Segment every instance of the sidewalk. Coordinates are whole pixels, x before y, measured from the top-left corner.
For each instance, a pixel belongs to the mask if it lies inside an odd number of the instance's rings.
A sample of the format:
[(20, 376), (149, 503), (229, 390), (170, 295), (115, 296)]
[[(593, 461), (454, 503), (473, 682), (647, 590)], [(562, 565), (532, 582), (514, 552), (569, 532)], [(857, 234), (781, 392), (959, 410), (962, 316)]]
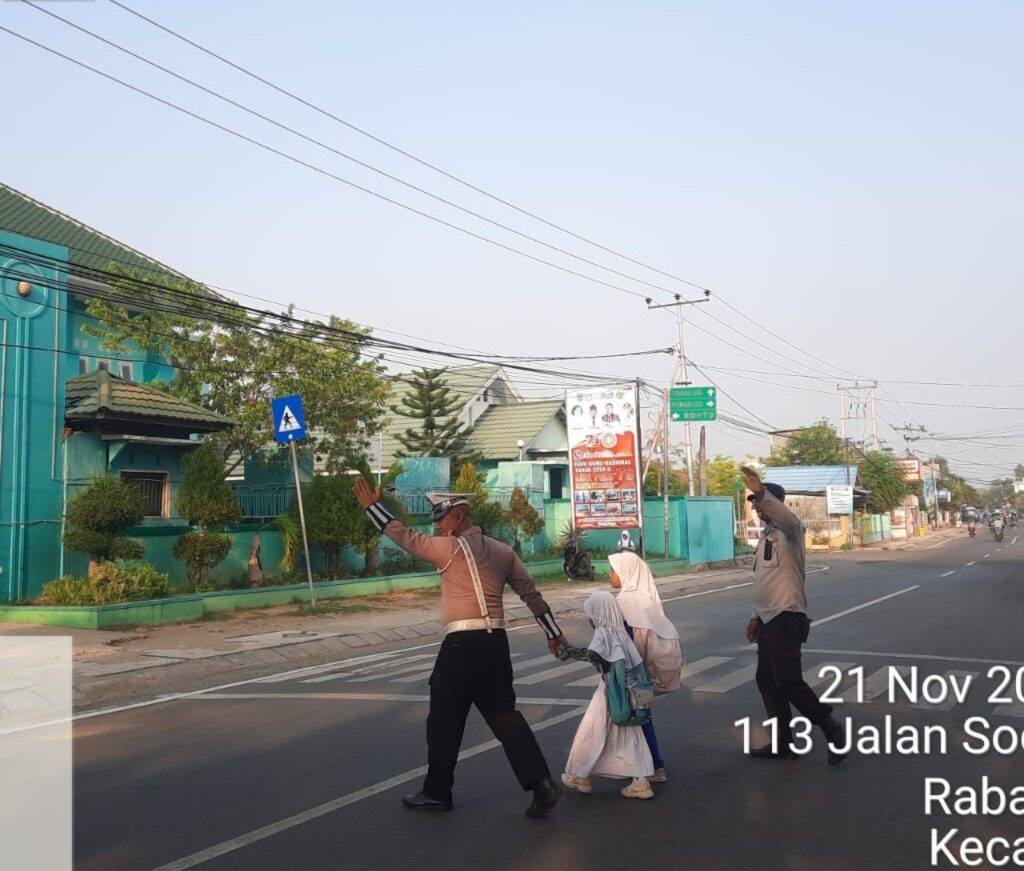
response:
[[(119, 631), (101, 631), (0, 623), (0, 637), (40, 635), (72, 636), (74, 655), (74, 700), (76, 712), (130, 703), (164, 694), (195, 690), (227, 682), (308, 667), (370, 653), (441, 641), (443, 628), (438, 621), (439, 591), (435, 589), (332, 601), (319, 613), (301, 613), (294, 604), (236, 612), (224, 617), (185, 624), (148, 627)], [(662, 596), (722, 587), (751, 580), (750, 557), (740, 557), (733, 566), (692, 571), (656, 580)], [(541, 591), (558, 619), (581, 615), (583, 601), (595, 590), (608, 588), (604, 582), (566, 583), (541, 585)], [(506, 590), (506, 618), (511, 626), (532, 622), (532, 616), (515, 594)]]

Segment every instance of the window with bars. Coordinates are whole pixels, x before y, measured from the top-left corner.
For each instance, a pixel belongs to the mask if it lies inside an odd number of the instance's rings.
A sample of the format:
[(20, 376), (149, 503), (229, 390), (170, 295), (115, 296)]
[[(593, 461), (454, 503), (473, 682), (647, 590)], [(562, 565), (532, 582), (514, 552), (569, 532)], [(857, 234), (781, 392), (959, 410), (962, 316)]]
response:
[(136, 485), (143, 494), (145, 502), (143, 514), (147, 517), (167, 517), (167, 501), (168, 473), (162, 472), (121, 471), (121, 481)]

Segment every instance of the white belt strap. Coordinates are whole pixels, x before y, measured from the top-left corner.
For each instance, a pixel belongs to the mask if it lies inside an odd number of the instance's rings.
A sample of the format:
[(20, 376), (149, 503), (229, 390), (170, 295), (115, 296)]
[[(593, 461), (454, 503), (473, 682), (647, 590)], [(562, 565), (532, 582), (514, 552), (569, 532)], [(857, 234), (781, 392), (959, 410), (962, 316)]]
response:
[(487, 632), (492, 632), (492, 621), (488, 613), (486, 601), (475, 559), (468, 545), (462, 537), (457, 537), (456, 540), (466, 558), (472, 579), (481, 615)]

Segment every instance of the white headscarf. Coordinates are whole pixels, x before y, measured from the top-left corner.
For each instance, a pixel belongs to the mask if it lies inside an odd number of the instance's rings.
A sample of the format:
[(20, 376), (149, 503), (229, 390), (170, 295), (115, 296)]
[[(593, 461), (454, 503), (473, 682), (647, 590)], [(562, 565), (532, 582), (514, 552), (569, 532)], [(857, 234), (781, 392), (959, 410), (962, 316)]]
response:
[(663, 639), (679, 639), (678, 630), (666, 616), (652, 575), (648, 566), (638, 555), (626, 551), (608, 556), (609, 562), (621, 581), (621, 587), (617, 602), (626, 622), (635, 629), (648, 629)]
[(584, 610), (594, 625), (594, 636), (588, 647), (608, 662), (625, 659), (627, 667), (633, 667), (642, 662), (642, 657), (626, 631), (623, 616), (613, 595), (604, 591), (592, 593), (584, 604)]

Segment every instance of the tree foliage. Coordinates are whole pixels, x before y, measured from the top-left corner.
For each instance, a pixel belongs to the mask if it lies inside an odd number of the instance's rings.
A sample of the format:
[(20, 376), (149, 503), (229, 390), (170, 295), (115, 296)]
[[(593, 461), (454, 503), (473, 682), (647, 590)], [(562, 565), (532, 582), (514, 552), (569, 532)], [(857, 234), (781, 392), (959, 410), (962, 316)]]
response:
[(202, 590), (211, 588), (207, 581), (208, 573), (227, 558), (233, 542), (230, 536), (222, 533), (199, 531), (190, 531), (179, 536), (172, 550), (174, 557), (184, 564), (189, 585), (194, 590)]
[(514, 548), (518, 553), (521, 549), (521, 543), (520, 538), (528, 539), (537, 535), (544, 527), (544, 522), (536, 510), (530, 505), (525, 493), (522, 489), (517, 487), (512, 492), (507, 510), (504, 518), (513, 536)]
[(221, 526), (237, 521), (240, 513), (238, 501), (232, 488), (223, 477), (224, 463), (209, 444), (205, 444), (182, 458), (182, 480), (176, 501), (176, 507), (179, 513), (202, 532), (209, 526)]
[(886, 513), (900, 505), (908, 492), (903, 480), (903, 472), (899, 464), (891, 454), (883, 451), (873, 451), (866, 454), (859, 470), (860, 481), (869, 492), (868, 503), (869, 510), (875, 513)]
[[(660, 462), (652, 461), (644, 481), (644, 496), (655, 496), (662, 495), (664, 482), (663, 475), (663, 467)], [(680, 496), (688, 494), (688, 484), (686, 474), (684, 470), (673, 468), (670, 464), (669, 471), (669, 496)]]
[(416, 457), (449, 457), (452, 469), (460, 469), (465, 464), (475, 462), (479, 457), (467, 448), (468, 431), (462, 428), (458, 420), (458, 413), (465, 403), (446, 383), (446, 369), (421, 369), (413, 372), (410, 378), (410, 389), (391, 410), (396, 414), (417, 422), (417, 426), (408, 428), (396, 436), (402, 447), (399, 456)]
[(73, 551), (88, 554), (91, 574), (101, 562), (117, 558), (136, 559), (143, 557), (144, 549), (140, 543), (117, 535), (123, 530), (141, 523), (144, 516), (144, 498), (140, 489), (132, 484), (123, 482), (111, 475), (96, 476), (89, 485), (73, 497), (69, 505), (63, 538), (64, 546)]
[(823, 419), (816, 424), (794, 431), (784, 446), (776, 451), (765, 463), (769, 466), (787, 466), (840, 465), (845, 462), (842, 442), (831, 423), (827, 419)]
[(708, 484), (708, 495), (735, 497), (737, 492), (742, 492), (742, 479), (740, 475), (738, 463), (730, 457), (715, 455), (714, 459), (708, 464), (707, 474)]
[(473, 463), (465, 463), (459, 467), (458, 474), (453, 484), (453, 492), (474, 494), (469, 498), (469, 513), (472, 522), (482, 527), (490, 535), (499, 537), (503, 534), (504, 512), (501, 505), (491, 499), (484, 485), (484, 475), (477, 472)]
[[(273, 440), (273, 425), (269, 409), (272, 397), (301, 394), (308, 424), (312, 427), (307, 444), (324, 458), (329, 468), (342, 468), (365, 453), (369, 439), (379, 428), (389, 391), (378, 359), (365, 357), (369, 331), (349, 321), (332, 316), (326, 323), (294, 320), (292, 308), (280, 313), (247, 311), (234, 302), (214, 296), (201, 286), (184, 280), (176, 282), (112, 266), (110, 273), (114, 292), (108, 297), (87, 300), (88, 315), (99, 320), (82, 328), (100, 339), (104, 349), (157, 354), (177, 370), (172, 382), (156, 385), (176, 396), (236, 420), (235, 426), (210, 438), (221, 458), (235, 457), (234, 466)], [(223, 477), (233, 469), (223, 468)]]
[[(358, 546), (366, 537), (367, 517), (355, 497), (352, 477), (344, 474), (315, 476), (311, 482), (303, 486), (303, 504), (309, 541), (323, 552), (327, 573), (336, 574), (341, 567), (341, 553), (346, 546)], [(297, 518), (297, 503), (293, 511)]]

